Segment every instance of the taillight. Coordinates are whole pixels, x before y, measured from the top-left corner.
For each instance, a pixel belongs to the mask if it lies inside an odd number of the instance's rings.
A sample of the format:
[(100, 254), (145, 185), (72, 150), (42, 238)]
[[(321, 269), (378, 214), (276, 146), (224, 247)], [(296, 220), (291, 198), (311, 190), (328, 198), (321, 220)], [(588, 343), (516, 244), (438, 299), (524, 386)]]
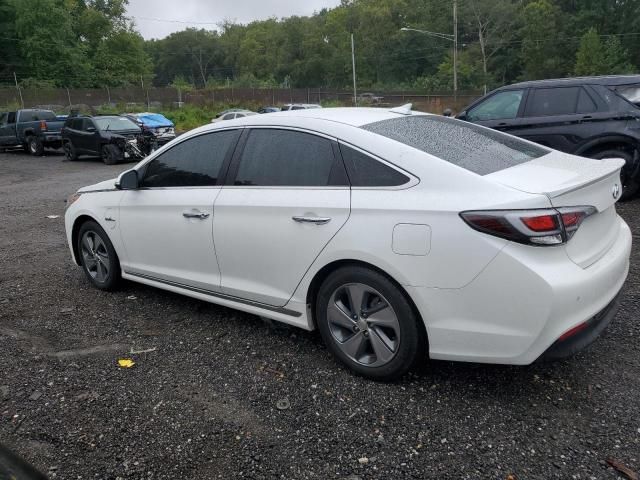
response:
[(595, 208), (591, 206), (581, 206), (577, 207), (566, 207), (555, 209), (525, 210), (504, 210), (470, 211), (460, 213), (461, 218), (470, 226), (478, 231), (520, 243), (539, 246), (548, 245), (558, 245), (567, 242), (575, 233), (584, 219), (596, 212)]
[(46, 131), (47, 129), (47, 122), (44, 120), (40, 120), (40, 130), (42, 131)]

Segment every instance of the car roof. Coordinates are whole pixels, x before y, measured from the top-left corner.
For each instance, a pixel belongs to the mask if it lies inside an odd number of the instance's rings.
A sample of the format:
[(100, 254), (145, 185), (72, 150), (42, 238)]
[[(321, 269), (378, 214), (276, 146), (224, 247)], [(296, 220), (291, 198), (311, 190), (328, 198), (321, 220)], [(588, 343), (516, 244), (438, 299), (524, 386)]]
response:
[(576, 77), (552, 79), (526, 81), (513, 84), (499, 88), (498, 90), (519, 88), (540, 87), (540, 86), (547, 87), (583, 85), (587, 84), (596, 85), (615, 86), (636, 84), (640, 84), (640, 75), (610, 75), (608, 76), (596, 76)]
[[(375, 122), (403, 117), (403, 113), (389, 109), (365, 107), (339, 107), (337, 108), (307, 109), (299, 110), (288, 110), (272, 113), (268, 115), (252, 115), (223, 122), (212, 123), (196, 129), (200, 132), (235, 126), (270, 126), (307, 127), (313, 125), (320, 130), (324, 130), (323, 125), (327, 128), (331, 125), (335, 126), (340, 124), (358, 127)], [(412, 115), (426, 115), (421, 112), (411, 112)]]

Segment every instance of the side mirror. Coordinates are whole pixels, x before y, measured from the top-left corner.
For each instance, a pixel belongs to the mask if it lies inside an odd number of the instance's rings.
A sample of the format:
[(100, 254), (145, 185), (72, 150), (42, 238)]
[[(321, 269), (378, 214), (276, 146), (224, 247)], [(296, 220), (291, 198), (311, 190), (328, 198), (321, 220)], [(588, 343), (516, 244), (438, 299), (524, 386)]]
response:
[(116, 188), (120, 190), (133, 190), (139, 188), (138, 172), (134, 169), (123, 172), (115, 183)]
[(450, 108), (446, 108), (443, 112), (443, 116), (447, 117), (451, 117), (453, 113), (451, 109)]
[(467, 112), (465, 111), (463, 111), (459, 113), (456, 118), (460, 120), (467, 120)]

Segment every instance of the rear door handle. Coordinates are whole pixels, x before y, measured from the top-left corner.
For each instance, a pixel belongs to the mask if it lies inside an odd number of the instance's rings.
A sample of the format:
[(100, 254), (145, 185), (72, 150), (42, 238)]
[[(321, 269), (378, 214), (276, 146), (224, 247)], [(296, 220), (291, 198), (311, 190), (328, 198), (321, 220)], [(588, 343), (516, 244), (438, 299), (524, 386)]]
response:
[(188, 218), (205, 219), (209, 217), (211, 215), (208, 213), (201, 212), (199, 211), (185, 211), (187, 212), (183, 212), (183, 217)]
[(302, 223), (311, 223), (317, 225), (323, 225), (329, 223), (331, 219), (330, 217), (322, 217), (300, 216), (293, 216), (292, 218), (295, 222)]

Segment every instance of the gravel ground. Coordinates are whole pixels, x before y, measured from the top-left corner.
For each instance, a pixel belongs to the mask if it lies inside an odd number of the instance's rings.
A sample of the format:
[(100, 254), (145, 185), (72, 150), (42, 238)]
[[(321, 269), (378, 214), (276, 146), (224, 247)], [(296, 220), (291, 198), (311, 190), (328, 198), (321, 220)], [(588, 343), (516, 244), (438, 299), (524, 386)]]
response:
[[(434, 478), (441, 479), (615, 479), (617, 474), (604, 460), (611, 455), (636, 471), (640, 469), (640, 327), (637, 317), (639, 272), (637, 243), (619, 314), (602, 337), (591, 348), (566, 361), (522, 367), (475, 365), (432, 361), (396, 384), (379, 384), (353, 376), (334, 362), (315, 333), (269, 327), (257, 317), (129, 282), (117, 293), (105, 293), (90, 287), (81, 270), (71, 263), (64, 235), (64, 198), (81, 186), (114, 176), (127, 166), (106, 166), (97, 161), (66, 162), (59, 154), (36, 158), (17, 153), (0, 154), (0, 441), (53, 478), (211, 479), (215, 478), (356, 479)], [(635, 232), (639, 231), (640, 199), (618, 207)], [(119, 369), (116, 360), (131, 356), (137, 364), (131, 369)], [(154, 351), (130, 355), (130, 349)]]

